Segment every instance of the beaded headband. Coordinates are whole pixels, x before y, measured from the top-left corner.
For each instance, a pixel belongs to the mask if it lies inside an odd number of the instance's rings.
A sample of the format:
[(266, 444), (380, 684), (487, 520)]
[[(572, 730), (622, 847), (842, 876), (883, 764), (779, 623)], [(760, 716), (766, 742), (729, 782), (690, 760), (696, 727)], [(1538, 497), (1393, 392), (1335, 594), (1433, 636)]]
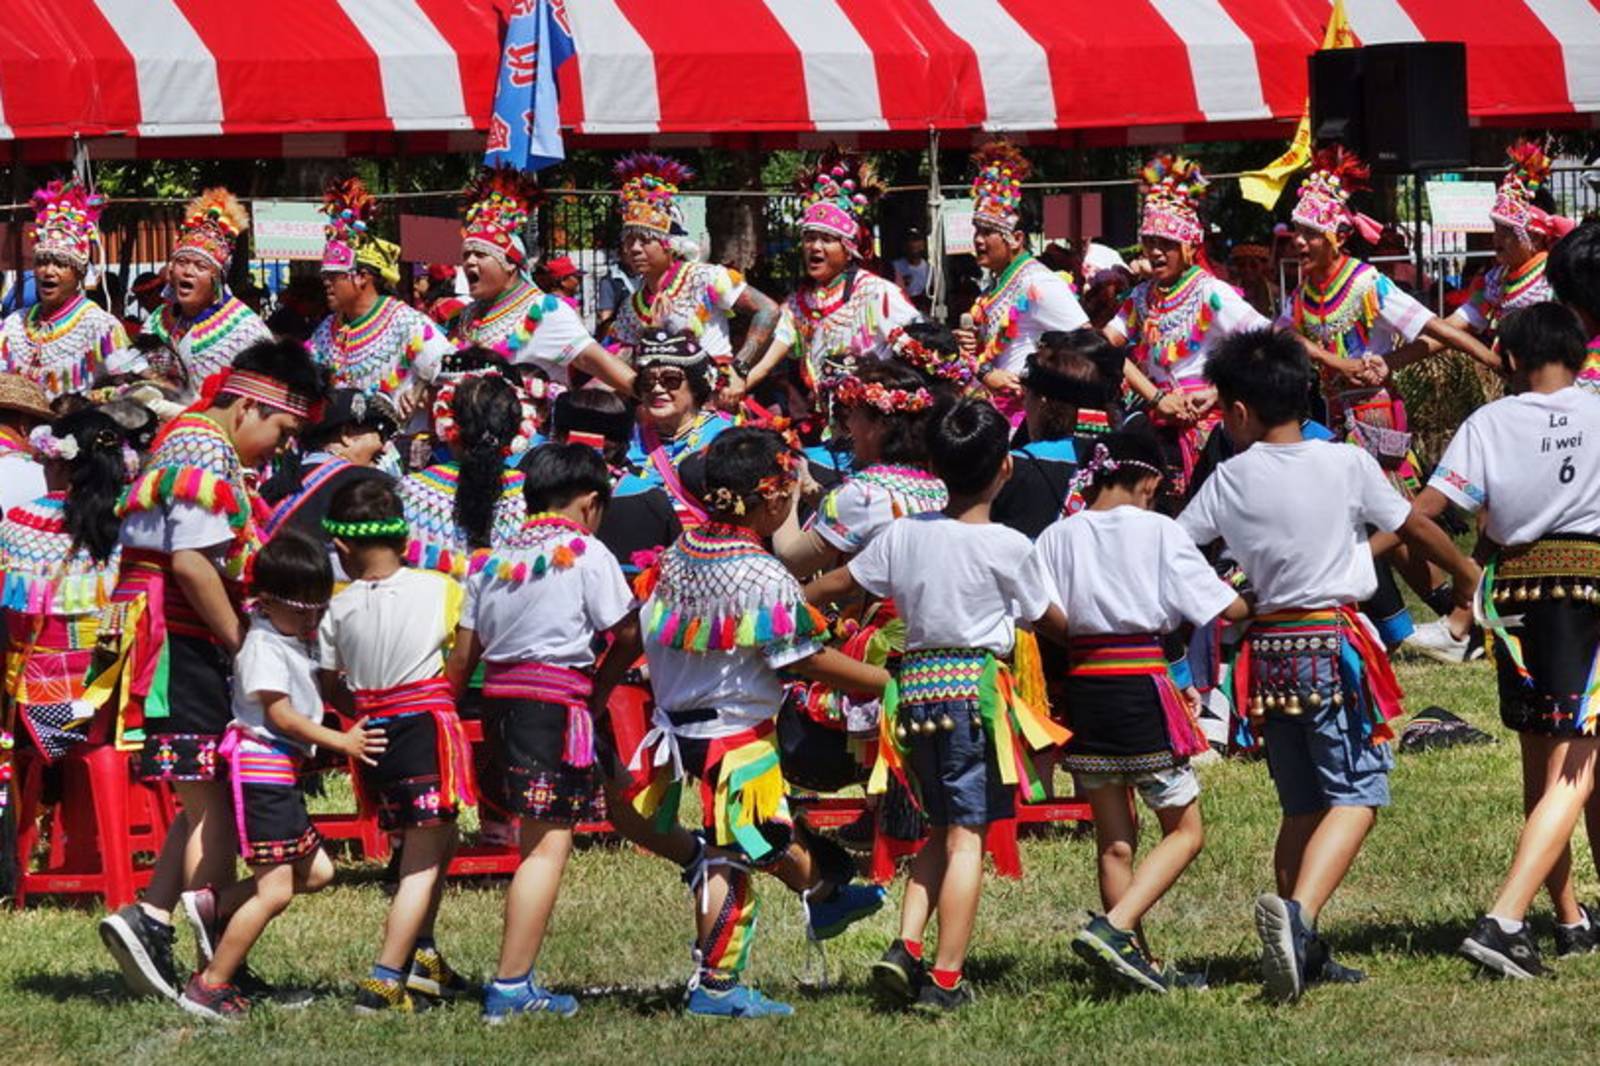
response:
[(1080, 493), (1092, 486), (1100, 473), (1111, 473), (1120, 469), (1129, 468), (1142, 471), (1159, 478), (1165, 478), (1165, 472), (1155, 466), (1138, 460), (1128, 459), (1118, 460), (1111, 456), (1108, 448), (1102, 443), (1096, 443), (1090, 459), (1072, 479), (1071, 490)]
[(326, 600), (315, 602), (295, 600), (270, 593), (262, 592), (257, 594), (259, 599), (266, 600), (291, 609), (309, 611), (322, 611), (328, 607), (330, 601)]
[(927, 346), (911, 335), (902, 327), (897, 327), (889, 333), (887, 340), (896, 357), (901, 361), (921, 371), (947, 380), (963, 388), (972, 384), (976, 377), (975, 368), (959, 351), (947, 353)]
[(835, 402), (844, 406), (869, 406), (883, 414), (918, 413), (930, 409), (934, 402), (931, 393), (925, 388), (919, 387), (913, 390), (886, 387), (880, 382), (863, 382), (858, 376), (851, 374), (835, 378), (830, 386)]
[(253, 400), (301, 418), (309, 418), (316, 404), (311, 398), (291, 390), (282, 382), (275, 378), (245, 370), (232, 370), (226, 375), (217, 391), (217, 395), (231, 395)]
[(359, 521), (340, 521), (330, 518), (323, 518), (322, 525), (324, 532), (333, 537), (350, 540), (395, 539), (409, 536), (409, 524), (403, 516), (395, 516), (390, 518)]

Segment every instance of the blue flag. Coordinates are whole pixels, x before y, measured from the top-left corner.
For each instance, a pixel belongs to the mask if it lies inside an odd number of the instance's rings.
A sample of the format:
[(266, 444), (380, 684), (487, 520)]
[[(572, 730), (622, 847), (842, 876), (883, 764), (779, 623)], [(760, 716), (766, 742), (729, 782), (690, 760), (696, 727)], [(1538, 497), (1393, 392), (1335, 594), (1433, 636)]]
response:
[(508, 165), (524, 171), (535, 171), (564, 161), (565, 155), (560, 128), (557, 71), (575, 55), (575, 45), (565, 13), (566, 0), (512, 0), (486, 146), (485, 165)]

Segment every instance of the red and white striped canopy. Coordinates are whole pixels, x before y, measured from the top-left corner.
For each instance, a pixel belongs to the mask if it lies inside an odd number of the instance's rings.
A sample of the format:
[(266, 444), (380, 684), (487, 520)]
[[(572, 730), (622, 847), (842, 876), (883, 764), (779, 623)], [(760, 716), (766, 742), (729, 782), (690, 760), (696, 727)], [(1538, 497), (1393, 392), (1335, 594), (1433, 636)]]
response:
[[(555, 0), (577, 41), (577, 59), (562, 71), (562, 118), (582, 143), (696, 140), (728, 135), (794, 141), (842, 134), (893, 142), (928, 130), (1072, 131), (1083, 142), (1148, 142), (1271, 132), (1300, 113), (1306, 93), (1305, 56), (1316, 47), (1331, 6), (1324, 0)], [(0, 139), (133, 138), (121, 150), (193, 153), (230, 147), (265, 154), (340, 154), (391, 146), (400, 132), (413, 150), (474, 148), (488, 120), (507, 0), (42, 0), (10, 4), (0, 26)], [(1600, 0), (1346, 0), (1350, 20), (1361, 41), (1464, 40), (1469, 48), (1470, 111), (1479, 122), (1571, 122), (1600, 108)]]

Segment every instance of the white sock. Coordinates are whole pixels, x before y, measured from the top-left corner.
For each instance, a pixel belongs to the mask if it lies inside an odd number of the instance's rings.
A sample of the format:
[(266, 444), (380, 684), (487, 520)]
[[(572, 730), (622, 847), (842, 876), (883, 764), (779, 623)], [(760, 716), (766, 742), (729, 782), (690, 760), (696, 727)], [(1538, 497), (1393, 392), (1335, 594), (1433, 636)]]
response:
[(1571, 931), (1578, 931), (1590, 929), (1591, 924), (1590, 917), (1586, 909), (1580, 908), (1580, 921), (1573, 923), (1558, 923), (1559, 928)]
[(1508, 935), (1514, 935), (1521, 932), (1525, 926), (1523, 921), (1504, 918), (1496, 915), (1486, 915), (1497, 924), (1502, 932)]

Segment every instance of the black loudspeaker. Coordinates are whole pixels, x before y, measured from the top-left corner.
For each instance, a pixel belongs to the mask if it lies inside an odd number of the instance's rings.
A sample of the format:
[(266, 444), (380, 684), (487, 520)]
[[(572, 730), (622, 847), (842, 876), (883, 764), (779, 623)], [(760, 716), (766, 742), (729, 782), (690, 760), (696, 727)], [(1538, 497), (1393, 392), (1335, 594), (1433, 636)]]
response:
[(1313, 52), (1308, 59), (1308, 77), (1313, 143), (1338, 142), (1361, 155), (1365, 155), (1364, 95), (1362, 74), (1365, 49), (1347, 48)]
[(1378, 172), (1398, 173), (1463, 167), (1469, 164), (1466, 47), (1460, 42), (1421, 42), (1373, 45), (1363, 48), (1362, 77), (1364, 98), (1365, 160)]

